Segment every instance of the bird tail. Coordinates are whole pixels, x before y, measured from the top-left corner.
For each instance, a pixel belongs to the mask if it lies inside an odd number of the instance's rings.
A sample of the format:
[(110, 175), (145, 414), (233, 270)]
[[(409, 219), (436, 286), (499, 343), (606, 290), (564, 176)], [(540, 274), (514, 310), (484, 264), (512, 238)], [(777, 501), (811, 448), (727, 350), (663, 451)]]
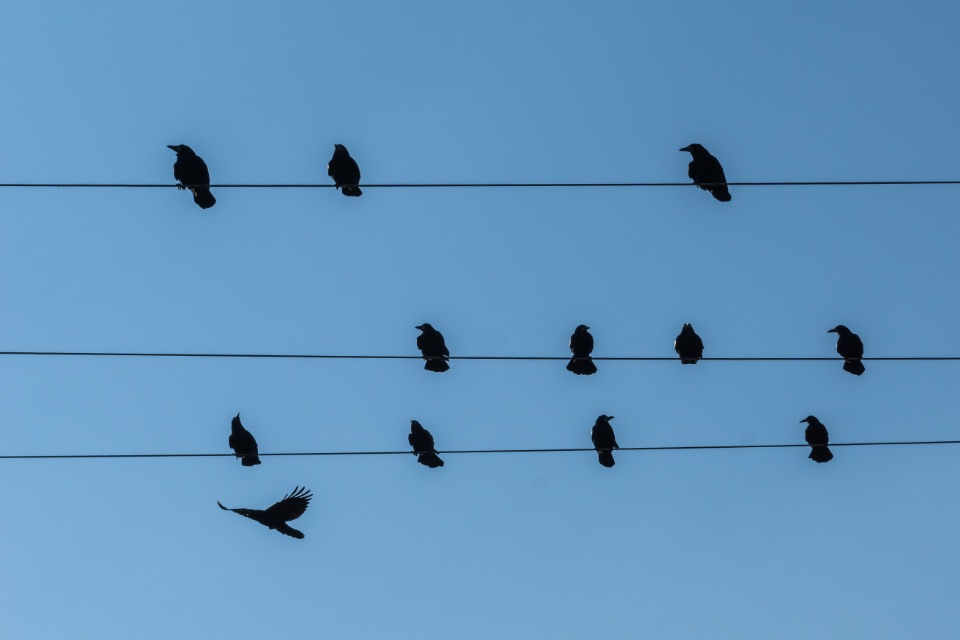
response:
[(598, 451), (598, 456), (600, 464), (605, 467), (610, 468), (615, 465), (615, 461), (613, 457), (612, 451), (608, 450)]
[(435, 452), (424, 452), (419, 454), (418, 459), (419, 463), (432, 469), (435, 468), (443, 467), (444, 463)]
[(448, 362), (443, 358), (431, 358), (426, 360), (426, 362), (424, 366), (425, 370), (436, 372), (444, 372), (450, 369)]
[(342, 194), (346, 196), (354, 196), (358, 197), (362, 195), (361, 189), (356, 185), (344, 185), (341, 189)]
[(812, 445), (810, 456), (808, 457), (818, 463), (823, 463), (828, 462), (833, 459), (833, 454), (826, 445)]
[(195, 203), (203, 209), (207, 209), (213, 206), (217, 202), (208, 188), (196, 188), (191, 190), (193, 194)]
[(681, 363), (685, 365), (690, 364), (697, 364), (698, 360), (698, 358), (681, 358)]
[(253, 466), (261, 464), (261, 460), (259, 459), (258, 455), (254, 454), (248, 454), (243, 456), (241, 462), (243, 466)]
[(284, 523), (282, 523), (275, 527), (277, 531), (285, 535), (298, 539), (302, 539), (305, 537), (303, 533), (291, 527)]
[(865, 367), (860, 360), (847, 360), (844, 362), (843, 369), (850, 373), (858, 376), (862, 375), (865, 371)]
[(731, 201), (732, 197), (729, 192), (727, 187), (724, 183), (723, 185), (718, 185), (711, 188), (711, 191), (714, 198), (721, 202), (727, 202)]
[(572, 357), (565, 369), (579, 375), (591, 375), (597, 372), (596, 366), (590, 357), (580, 358)]

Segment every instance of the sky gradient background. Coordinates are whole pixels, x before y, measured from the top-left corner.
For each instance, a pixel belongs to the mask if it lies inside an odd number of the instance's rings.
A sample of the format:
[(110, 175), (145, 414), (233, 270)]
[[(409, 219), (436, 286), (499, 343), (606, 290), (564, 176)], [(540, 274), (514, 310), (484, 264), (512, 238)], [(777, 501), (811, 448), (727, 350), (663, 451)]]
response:
[[(448, 456), (443, 470), (428, 470), (410, 457), (268, 458), (252, 470), (231, 459), (0, 461), (0, 610), (4, 637), (17, 638), (505, 637), (954, 638), (957, 627), (958, 448), (836, 448), (834, 462), (816, 466), (803, 449), (622, 453), (609, 471), (590, 454)], [(204, 3), (166, 2), (15, 2), (0, 7), (1, 182), (173, 182), (171, 144), (189, 144), (207, 161), (214, 183), (324, 183), (334, 142), (348, 146), (367, 182), (684, 181), (689, 157), (676, 149), (698, 141), (721, 160), (730, 181), (958, 179), (957, 3), (764, 3), (496, 2)], [(844, 322), (863, 338), (868, 356), (959, 355), (957, 187), (731, 188), (733, 202), (723, 205), (699, 189), (369, 189), (357, 200), (329, 190), (215, 190), (218, 205), (204, 212), (179, 190), (0, 190), (0, 350), (415, 354), (416, 325), (428, 321), (443, 332), (452, 355), (566, 355), (569, 335), (580, 322), (592, 327), (598, 356), (668, 356), (683, 322), (692, 322), (711, 356), (832, 356), (836, 338), (826, 330)], [(836, 442), (956, 438), (958, 363), (869, 363), (861, 379), (844, 373), (839, 362), (598, 363), (598, 375), (577, 378), (557, 362), (454, 362), (446, 375), (429, 374), (418, 361), (159, 360), (4, 357), (0, 359), (0, 452), (7, 454), (225, 452), (231, 417), (238, 411), (265, 451), (404, 450), (410, 418), (432, 431), (439, 449), (585, 447), (596, 415), (610, 413), (620, 446), (803, 442), (803, 416), (818, 415)], [(215, 506), (266, 508), (299, 484), (316, 493), (295, 541)]]

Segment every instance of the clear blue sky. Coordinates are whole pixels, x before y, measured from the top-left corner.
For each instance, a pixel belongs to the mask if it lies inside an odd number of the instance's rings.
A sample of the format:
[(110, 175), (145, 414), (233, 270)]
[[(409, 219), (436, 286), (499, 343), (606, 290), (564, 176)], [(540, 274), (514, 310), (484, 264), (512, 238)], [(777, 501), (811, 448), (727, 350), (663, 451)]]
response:
[[(269, 458), (251, 470), (230, 459), (1, 462), (0, 620), (10, 638), (736, 638), (954, 638), (960, 619), (957, 607), (959, 448), (836, 448), (834, 462), (816, 466), (802, 449), (619, 454), (611, 471), (591, 454), (448, 456), (446, 468), (431, 472), (409, 457)], [(214, 182), (321, 182), (335, 142), (348, 146), (366, 181), (685, 181), (688, 143), (701, 142), (723, 162), (729, 180), (958, 179), (958, 4), (949, 2), (634, 3), (630, 2), (231, 3), (11, 2), (0, 8), (0, 182), (172, 182), (173, 144), (189, 144), (208, 162)], [(598, 355), (667, 355), (683, 322), (693, 322), (711, 356), (832, 356), (838, 322), (855, 329), (873, 356), (960, 354), (957, 187), (735, 188), (727, 206), (696, 189), (518, 190), (368, 190), (357, 200), (329, 190), (218, 190), (216, 207), (204, 213), (177, 190), (0, 190), (0, 349), (414, 354), (415, 325), (430, 321), (444, 333), (453, 355), (563, 354), (574, 326), (589, 324)], [(610, 413), (621, 446), (802, 442), (803, 416), (820, 416), (836, 441), (956, 438), (958, 364), (869, 362), (861, 379), (842, 372), (839, 363), (600, 363), (597, 376), (576, 378), (556, 362), (455, 362), (447, 375), (425, 373), (420, 362), (71, 359), (0, 357), (0, 453), (225, 452), (231, 417), (239, 411), (265, 451), (402, 449), (413, 417), (432, 431), (440, 449), (587, 446), (596, 415)], [(297, 485), (314, 490), (312, 507), (295, 524), (306, 540), (287, 538), (215, 506), (266, 507)]]

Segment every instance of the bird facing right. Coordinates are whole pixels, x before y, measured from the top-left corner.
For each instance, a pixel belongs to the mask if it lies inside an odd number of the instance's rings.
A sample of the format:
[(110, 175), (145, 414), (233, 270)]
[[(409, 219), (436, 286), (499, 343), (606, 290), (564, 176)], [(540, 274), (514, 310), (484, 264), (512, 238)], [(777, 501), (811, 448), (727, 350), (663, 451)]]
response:
[(799, 422), (808, 424), (805, 430), (805, 437), (806, 441), (811, 447), (811, 452), (808, 457), (818, 463), (823, 463), (828, 462), (833, 459), (833, 455), (827, 446), (829, 442), (829, 435), (825, 426), (815, 417), (811, 415)]
[(679, 356), (682, 364), (695, 364), (703, 357), (704, 346), (701, 339), (694, 330), (691, 324), (685, 322), (680, 333), (675, 340), (675, 351)]
[(728, 203), (731, 199), (723, 169), (719, 161), (705, 149), (702, 145), (694, 143), (680, 149), (681, 152), (688, 152), (692, 155), (692, 159), (688, 166), (688, 175), (694, 183), (702, 189), (708, 191), (719, 201)]
[(567, 370), (579, 375), (591, 375), (597, 372), (597, 368), (590, 356), (594, 347), (594, 340), (592, 336), (589, 332), (589, 327), (582, 324), (577, 326), (569, 341), (569, 347), (573, 355), (566, 367)]
[(865, 368), (861, 361), (864, 351), (863, 344), (859, 336), (843, 325), (838, 325), (827, 332), (838, 333), (836, 348), (839, 355), (845, 359), (843, 369), (851, 374), (859, 376), (865, 372)]
[(612, 426), (609, 421), (615, 418), (614, 416), (600, 415), (597, 419), (591, 431), (591, 439), (595, 449), (598, 453), (599, 462), (602, 466), (610, 468), (616, 464), (612, 454), (612, 449), (619, 449)]
[(340, 189), (342, 194), (346, 196), (361, 196), (362, 192), (359, 186), (361, 175), (357, 162), (352, 158), (344, 145), (336, 143), (334, 153), (328, 164), (328, 175), (334, 179), (336, 188)]

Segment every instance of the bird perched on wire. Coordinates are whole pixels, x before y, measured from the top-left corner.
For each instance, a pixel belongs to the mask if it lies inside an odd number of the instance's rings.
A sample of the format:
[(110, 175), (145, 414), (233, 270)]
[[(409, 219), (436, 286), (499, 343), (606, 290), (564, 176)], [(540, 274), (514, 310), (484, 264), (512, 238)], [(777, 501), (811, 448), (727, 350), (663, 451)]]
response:
[(188, 189), (192, 192), (195, 203), (203, 209), (207, 209), (215, 205), (216, 201), (210, 190), (210, 178), (206, 164), (188, 145), (166, 145), (177, 153), (177, 159), (174, 165), (174, 175), (178, 183), (178, 189)]
[(675, 341), (675, 351), (679, 356), (682, 364), (696, 364), (699, 359), (702, 358), (704, 347), (701, 339), (694, 330), (691, 324), (685, 323)]
[(688, 152), (692, 155), (692, 159), (688, 166), (688, 175), (701, 189), (709, 191), (719, 201), (728, 203), (731, 199), (723, 169), (719, 161), (705, 149), (702, 145), (694, 143), (680, 149), (681, 152)]
[(422, 332), (417, 338), (417, 346), (420, 351), (425, 362), (424, 369), (429, 371), (440, 372), (446, 372), (449, 368), (448, 360), (449, 354), (442, 334), (427, 323), (414, 327)]
[(413, 449), (413, 453), (418, 456), (418, 462), (430, 468), (436, 468), (444, 466), (444, 462), (439, 457), (436, 450), (432, 434), (427, 430), (416, 420), (411, 420), (411, 431), (408, 437), (408, 441)]
[(599, 462), (602, 466), (610, 468), (616, 464), (612, 454), (612, 449), (619, 449), (613, 429), (609, 422), (615, 416), (600, 415), (592, 429), (591, 434), (591, 439), (594, 446), (598, 453)]
[(597, 369), (590, 355), (594, 347), (594, 340), (592, 336), (589, 332), (589, 327), (585, 325), (581, 324), (575, 330), (570, 339), (569, 346), (573, 356), (567, 365), (566, 369), (578, 375), (590, 375), (596, 373)]
[(843, 325), (838, 325), (827, 332), (838, 333), (836, 348), (839, 355), (845, 359), (843, 370), (858, 376), (865, 372), (865, 368), (861, 360), (864, 352), (863, 344), (859, 336)]
[(809, 416), (799, 422), (808, 424), (805, 430), (805, 437), (806, 441), (811, 447), (811, 452), (808, 457), (818, 463), (823, 463), (828, 462), (833, 459), (833, 455), (827, 446), (829, 442), (829, 435), (825, 426), (815, 416)]
[(258, 446), (254, 436), (241, 424), (239, 413), (232, 419), (231, 428), (231, 435), (229, 436), (228, 443), (233, 450), (237, 458), (240, 458), (243, 466), (252, 466), (262, 464), (258, 456)]
[(244, 508), (230, 509), (217, 502), (221, 509), (232, 511), (286, 535), (299, 539), (305, 538), (303, 533), (285, 524), (302, 516), (306, 510), (312, 497), (312, 493), (305, 488), (296, 487), (295, 490), (273, 505), (265, 510), (249, 509)]
[(328, 176), (333, 178), (336, 186), (344, 196), (361, 196), (362, 192), (359, 186), (361, 176), (358, 164), (350, 155), (345, 146), (341, 144), (335, 144), (334, 154), (328, 164)]

